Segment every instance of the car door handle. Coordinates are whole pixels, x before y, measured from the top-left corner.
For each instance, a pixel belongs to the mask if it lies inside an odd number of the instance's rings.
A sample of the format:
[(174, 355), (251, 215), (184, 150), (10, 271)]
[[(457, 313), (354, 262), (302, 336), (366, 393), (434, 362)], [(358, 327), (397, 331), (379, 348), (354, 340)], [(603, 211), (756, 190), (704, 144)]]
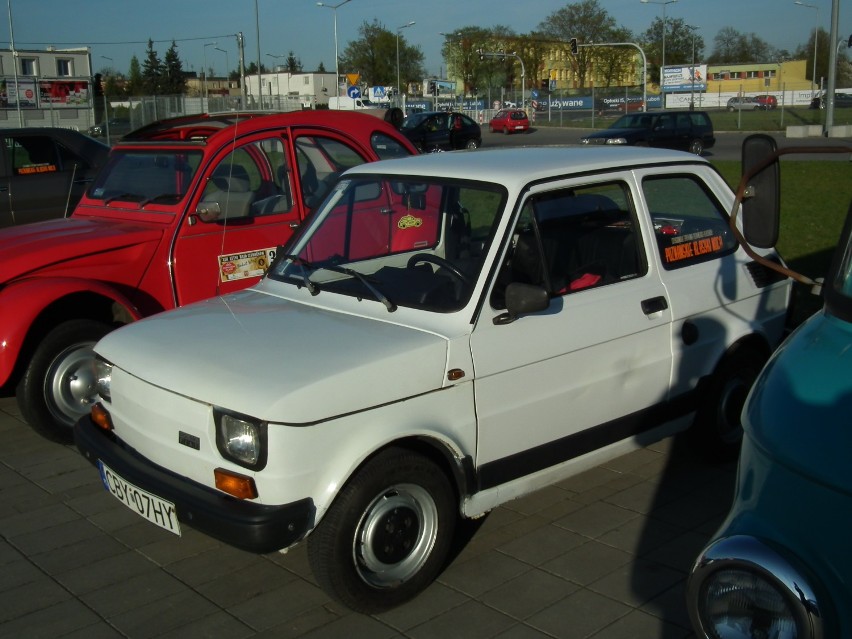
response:
[(655, 313), (659, 313), (668, 308), (668, 306), (666, 298), (662, 296), (652, 298), (641, 301), (641, 305), (643, 313), (649, 316)]

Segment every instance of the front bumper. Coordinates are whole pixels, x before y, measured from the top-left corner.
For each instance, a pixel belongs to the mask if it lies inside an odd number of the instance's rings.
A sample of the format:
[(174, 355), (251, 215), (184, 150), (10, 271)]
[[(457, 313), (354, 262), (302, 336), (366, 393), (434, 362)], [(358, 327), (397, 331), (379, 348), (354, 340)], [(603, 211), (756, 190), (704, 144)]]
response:
[(235, 498), (187, 479), (154, 464), (124, 445), (113, 436), (94, 425), (89, 417), (85, 415), (74, 427), (75, 442), (82, 455), (95, 466), (99, 459), (129, 482), (175, 504), (179, 521), (233, 546), (256, 553), (266, 553), (289, 547), (303, 538), (314, 527), (315, 509), (312, 499), (306, 498), (292, 503), (276, 506), (263, 505)]

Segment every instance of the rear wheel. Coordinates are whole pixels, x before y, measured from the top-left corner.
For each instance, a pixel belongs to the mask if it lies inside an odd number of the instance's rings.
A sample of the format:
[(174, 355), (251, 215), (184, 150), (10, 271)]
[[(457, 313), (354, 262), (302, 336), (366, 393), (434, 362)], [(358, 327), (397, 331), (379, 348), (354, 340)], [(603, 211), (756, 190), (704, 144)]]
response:
[(39, 433), (53, 440), (65, 442), (71, 441), (73, 424), (82, 416), (88, 412), (97, 398), (93, 368), (94, 346), (98, 340), (113, 329), (108, 324), (90, 320), (70, 320), (59, 325), (49, 332), (36, 349), (16, 389), (16, 396), (19, 407), (26, 421)]
[(411, 451), (393, 448), (382, 452), (364, 466), (341, 491), (316, 529), (308, 539), (308, 558), (317, 581), (332, 597), (353, 610), (370, 614), (390, 609), (416, 596), (433, 581), (446, 562), (457, 518), (453, 489), (443, 471), (426, 457)]
[(738, 454), (743, 434), (741, 415), (747, 396), (766, 360), (765, 356), (759, 349), (749, 346), (739, 346), (720, 362), (700, 402), (691, 431), (692, 438), (700, 453), (713, 459), (724, 460), (734, 459)]
[(477, 149), (479, 145), (476, 139), (470, 139), (466, 144), (466, 148), (469, 149)]
[(697, 139), (693, 139), (689, 146), (689, 152), (700, 156), (703, 152), (704, 149), (702, 140)]

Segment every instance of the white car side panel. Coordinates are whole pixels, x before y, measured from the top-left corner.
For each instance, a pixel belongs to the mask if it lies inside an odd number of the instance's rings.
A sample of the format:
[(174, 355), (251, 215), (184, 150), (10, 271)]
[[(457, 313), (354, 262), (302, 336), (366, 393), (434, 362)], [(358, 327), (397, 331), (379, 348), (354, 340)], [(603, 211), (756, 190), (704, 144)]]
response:
[(497, 312), (484, 313), (472, 336), (472, 349), (476, 371), (476, 397), (480, 432), (477, 465), (481, 465), (598, 425), (666, 400), (671, 369), (670, 328), (671, 315), (668, 309), (649, 317), (642, 310), (642, 300), (666, 296), (662, 284), (652, 275), (552, 299), (548, 311), (521, 318), (509, 325), (497, 326), (490, 320)]

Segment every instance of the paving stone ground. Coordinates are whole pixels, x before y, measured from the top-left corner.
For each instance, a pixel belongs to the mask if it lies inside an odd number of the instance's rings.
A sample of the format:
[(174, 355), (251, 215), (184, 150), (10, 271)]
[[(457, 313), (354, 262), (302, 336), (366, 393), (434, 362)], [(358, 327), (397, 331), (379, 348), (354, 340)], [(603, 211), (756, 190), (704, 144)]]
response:
[(722, 520), (731, 501), (736, 464), (712, 465), (697, 458), (678, 438), (668, 438), (503, 506), (464, 530), (466, 539), (438, 580), (413, 602), (373, 617), (352, 613), (328, 599), (312, 577), (303, 546), (286, 554), (254, 555), (224, 545), (184, 526), (181, 539), (140, 519), (104, 491), (96, 471), (71, 447), (50, 442), (35, 434), (23, 421), (13, 398), (0, 398), (0, 594), (0, 637), (88, 638), (211, 637), (330, 638), (501, 638), (686, 639), (692, 636), (684, 604), (684, 584), (691, 562)]

